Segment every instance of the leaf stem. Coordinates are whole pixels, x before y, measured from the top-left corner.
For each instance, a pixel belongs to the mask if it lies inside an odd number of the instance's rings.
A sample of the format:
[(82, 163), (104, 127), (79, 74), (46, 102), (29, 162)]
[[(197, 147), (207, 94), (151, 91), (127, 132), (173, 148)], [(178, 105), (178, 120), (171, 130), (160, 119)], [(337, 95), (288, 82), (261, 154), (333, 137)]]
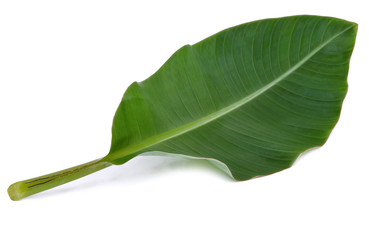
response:
[(49, 174), (45, 175), (39, 177), (17, 182), (13, 184), (8, 188), (8, 192), (9, 196), (12, 200), (16, 201), (28, 196), (44, 191), (80, 178), (105, 168), (111, 166), (111, 163), (102, 158), (92, 161), (70, 168)]

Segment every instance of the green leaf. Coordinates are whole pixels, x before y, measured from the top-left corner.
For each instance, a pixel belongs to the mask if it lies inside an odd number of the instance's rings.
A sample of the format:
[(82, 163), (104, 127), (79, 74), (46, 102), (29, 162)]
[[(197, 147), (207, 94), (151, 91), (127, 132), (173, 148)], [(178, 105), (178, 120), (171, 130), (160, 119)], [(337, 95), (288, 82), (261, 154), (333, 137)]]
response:
[(155, 151), (204, 158), (216, 159), (227, 165), (235, 179), (244, 180), (260, 175), (266, 175), (288, 168), (303, 151), (324, 144), (339, 117), (341, 106), (347, 90), (347, 77), (350, 57), (354, 46), (357, 24), (334, 18), (313, 16), (294, 16), (282, 18), (257, 21), (233, 27), (218, 33), (194, 45), (187, 45), (178, 50), (157, 72), (143, 82), (132, 84), (125, 93), (114, 119), (112, 131), (113, 135), (110, 153), (106, 158), (114, 164), (121, 164), (141, 153)]
[(15, 183), (8, 188), (11, 199), (16, 200), (76, 179), (114, 164), (122, 164), (140, 154), (157, 152), (218, 160), (226, 165), (235, 179), (244, 180), (257, 176), (270, 174), (288, 168), (303, 151), (324, 144), (338, 120), (342, 104), (347, 91), (347, 77), (350, 59), (354, 45), (358, 24), (335, 18), (314, 16), (294, 16), (282, 18), (262, 20), (244, 24), (224, 30), (198, 43), (182, 47), (155, 73), (143, 82), (134, 82), (125, 93), (114, 118), (112, 130), (112, 144), (109, 154), (104, 158), (51, 174)]

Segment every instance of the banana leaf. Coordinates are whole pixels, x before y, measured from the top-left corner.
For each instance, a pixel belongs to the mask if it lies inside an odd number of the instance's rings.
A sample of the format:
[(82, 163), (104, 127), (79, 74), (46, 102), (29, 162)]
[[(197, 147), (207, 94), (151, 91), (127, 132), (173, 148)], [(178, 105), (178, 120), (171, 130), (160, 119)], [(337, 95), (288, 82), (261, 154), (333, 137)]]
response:
[(255, 21), (230, 28), (222, 31), (193, 45), (184, 46), (174, 53), (157, 72), (144, 81), (132, 83), (125, 92), (114, 118), (112, 129), (112, 140), (110, 152), (101, 159), (40, 177), (15, 183), (8, 190), (10, 197), (14, 200), (63, 184), (111, 165), (122, 164), (138, 155), (151, 153), (178, 154), (197, 158), (214, 159), (226, 165), (235, 180), (246, 180), (257, 176), (271, 174), (290, 167), (301, 153), (311, 148), (323, 145), (338, 121), (343, 101), (347, 91), (347, 79), (350, 58), (353, 50), (357, 29), (357, 24), (336, 18), (315, 16), (293, 16), (288, 17)]

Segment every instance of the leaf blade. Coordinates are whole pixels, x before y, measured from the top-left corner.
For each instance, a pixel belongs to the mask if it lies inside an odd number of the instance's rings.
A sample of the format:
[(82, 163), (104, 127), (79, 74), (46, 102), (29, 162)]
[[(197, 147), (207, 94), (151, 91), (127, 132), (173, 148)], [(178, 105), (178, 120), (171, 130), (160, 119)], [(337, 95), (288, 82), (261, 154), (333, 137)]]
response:
[[(192, 46), (187, 45), (178, 50), (153, 76), (143, 82), (132, 84), (127, 90), (114, 118), (112, 147), (107, 159), (116, 164), (121, 164), (133, 157), (146, 151), (158, 151), (220, 160), (227, 165), (235, 178), (242, 180), (256, 176), (269, 174), (289, 167), (301, 152), (324, 143), (338, 119), (342, 102), (347, 90), (346, 80), (348, 69), (348, 60), (351, 54), (356, 32), (356, 25), (339, 19), (313, 16), (296, 16), (287, 18), (262, 20), (234, 27), (218, 33)], [(301, 83), (295, 79), (307, 80)], [(332, 71), (330, 64), (335, 66)], [(322, 88), (329, 89), (321, 92)]]

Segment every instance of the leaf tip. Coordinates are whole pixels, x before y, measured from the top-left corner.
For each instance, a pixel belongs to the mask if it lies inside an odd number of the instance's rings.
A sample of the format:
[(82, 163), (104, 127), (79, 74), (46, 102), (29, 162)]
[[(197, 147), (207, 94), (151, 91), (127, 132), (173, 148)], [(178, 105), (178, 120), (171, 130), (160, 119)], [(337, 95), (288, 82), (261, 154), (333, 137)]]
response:
[(352, 28), (354, 28), (357, 32), (358, 27), (358, 23), (354, 22), (350, 22), (352, 26)]
[(358, 29), (358, 23), (349, 21), (346, 21), (347, 23), (351, 25), (351, 27), (349, 27), (349, 28), (354, 30), (355, 32), (356, 33)]

